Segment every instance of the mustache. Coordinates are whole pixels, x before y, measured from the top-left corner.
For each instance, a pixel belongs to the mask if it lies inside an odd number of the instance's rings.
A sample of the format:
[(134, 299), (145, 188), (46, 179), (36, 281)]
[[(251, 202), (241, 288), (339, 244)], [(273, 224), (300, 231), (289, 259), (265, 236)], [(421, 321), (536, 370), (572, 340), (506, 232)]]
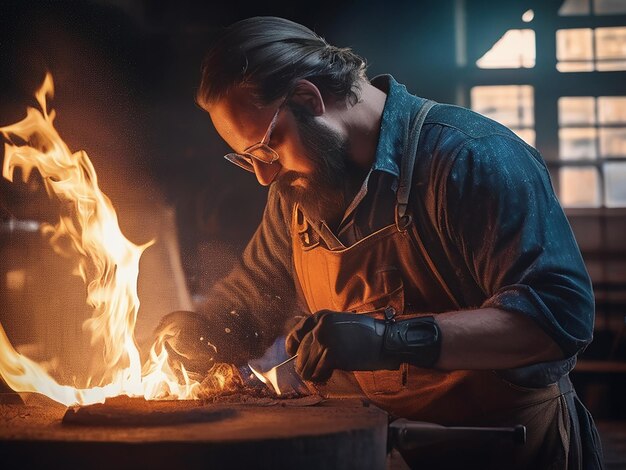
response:
[(276, 182), (280, 187), (293, 186), (293, 183), (299, 179), (304, 179), (308, 180), (307, 176), (295, 171), (288, 171), (276, 178)]

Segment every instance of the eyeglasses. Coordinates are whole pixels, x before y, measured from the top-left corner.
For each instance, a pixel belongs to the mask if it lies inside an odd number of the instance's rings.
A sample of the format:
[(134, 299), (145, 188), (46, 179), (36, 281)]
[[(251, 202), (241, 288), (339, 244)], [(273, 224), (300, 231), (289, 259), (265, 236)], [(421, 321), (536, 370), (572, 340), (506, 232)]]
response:
[(279, 114), (287, 100), (285, 99), (278, 108), (272, 119), (266, 132), (261, 141), (247, 148), (241, 153), (234, 152), (224, 155), (225, 159), (249, 172), (255, 172), (254, 167), (253, 160), (266, 164), (271, 164), (280, 158), (278, 153), (268, 145), (274, 128), (276, 125)]

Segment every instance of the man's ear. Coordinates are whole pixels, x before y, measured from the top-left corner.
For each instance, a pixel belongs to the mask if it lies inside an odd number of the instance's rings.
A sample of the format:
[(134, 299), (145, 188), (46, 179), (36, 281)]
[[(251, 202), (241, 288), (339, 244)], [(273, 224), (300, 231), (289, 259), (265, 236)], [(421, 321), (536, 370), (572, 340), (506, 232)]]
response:
[(325, 105), (324, 100), (318, 87), (311, 82), (305, 79), (299, 79), (296, 83), (290, 96), (289, 101), (307, 109), (313, 116), (319, 116), (325, 113)]

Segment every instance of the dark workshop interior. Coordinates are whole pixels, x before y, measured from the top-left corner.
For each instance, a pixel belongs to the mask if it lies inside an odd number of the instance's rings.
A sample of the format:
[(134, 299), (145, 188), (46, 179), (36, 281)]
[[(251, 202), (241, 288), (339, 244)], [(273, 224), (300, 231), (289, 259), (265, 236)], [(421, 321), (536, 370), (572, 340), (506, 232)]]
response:
[[(0, 9), (0, 128), (22, 119), (47, 71), (54, 77), (56, 126), (71, 150), (85, 149), (93, 162), (103, 192), (113, 201), (124, 236), (138, 245), (157, 240), (141, 257), (138, 292), (141, 303), (135, 331), (138, 342), (146, 341), (163, 315), (174, 310), (194, 310), (214, 282), (228, 273), (258, 225), (265, 203), (266, 188), (259, 186), (254, 177), (222, 161), (228, 148), (214, 130), (207, 114), (195, 104), (201, 62), (214, 32), (236, 20), (259, 15), (281, 16), (304, 24), (337, 46), (349, 47), (368, 60), (368, 77), (389, 73), (416, 95), (467, 107), (505, 124), (541, 152), (550, 170), (552, 182), (574, 232), (593, 283), (596, 311), (593, 343), (580, 355), (571, 377), (579, 395), (598, 423), (608, 469), (626, 468), (626, 0), (488, 0), (263, 2), (183, 0), (173, 1), (135, 0), (3, 0)], [(54, 252), (40, 233), (38, 224), (55, 222), (59, 212), (37, 179), (12, 183), (0, 177), (0, 322), (17, 351), (54, 369), (62, 382), (84, 386), (83, 372), (89, 365), (89, 343), (81, 326), (88, 313), (82, 280), (73, 274), (71, 262)], [(323, 422), (321, 415), (296, 418)], [(380, 424), (380, 417), (371, 412), (370, 421)], [(363, 438), (374, 440), (377, 428)], [(0, 393), (11, 390), (0, 382)]]

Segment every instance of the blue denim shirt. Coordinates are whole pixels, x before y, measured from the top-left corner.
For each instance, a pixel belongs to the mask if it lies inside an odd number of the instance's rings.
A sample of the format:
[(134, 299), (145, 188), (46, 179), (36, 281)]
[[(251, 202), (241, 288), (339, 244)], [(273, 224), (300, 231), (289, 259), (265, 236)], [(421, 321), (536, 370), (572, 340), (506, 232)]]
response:
[[(514, 312), (530, 317), (559, 345), (568, 359), (501, 372), (504, 377), (520, 385), (541, 386), (554, 382), (574, 366), (576, 354), (592, 340), (594, 309), (591, 283), (569, 224), (553, 190), (548, 171), (539, 153), (502, 125), (462, 107), (438, 103), (430, 112), (423, 127), (417, 154), (409, 208), (417, 218), (416, 226), (430, 256), (435, 260), (439, 276), (454, 295), (456, 307), (465, 309), (492, 307)], [(202, 309), (207, 314), (221, 316), (240, 353), (248, 358), (257, 355), (292, 324), (299, 310), (304, 310), (291, 259), (290, 220), (293, 206), (272, 185), (261, 224), (248, 245), (238, 266), (210, 292)], [(389, 75), (375, 78), (372, 83), (387, 93), (374, 164), (359, 193), (349, 208), (336, 234), (319, 229), (320, 238), (331, 249), (347, 246), (392, 221), (399, 165), (406, 143), (410, 118), (419, 100)]]

